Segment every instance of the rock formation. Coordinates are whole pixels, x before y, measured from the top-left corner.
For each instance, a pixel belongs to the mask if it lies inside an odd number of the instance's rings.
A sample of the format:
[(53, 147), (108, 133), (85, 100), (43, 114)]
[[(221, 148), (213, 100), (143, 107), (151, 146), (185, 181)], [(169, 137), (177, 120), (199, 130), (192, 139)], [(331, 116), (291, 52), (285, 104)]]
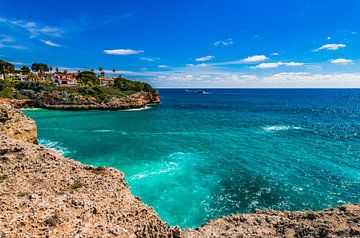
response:
[(154, 104), (160, 102), (160, 98), (158, 92), (145, 92), (143, 91), (135, 93), (125, 97), (114, 97), (101, 101), (91, 96), (86, 96), (78, 94), (70, 94), (65, 91), (63, 92), (50, 92), (46, 91), (38, 93), (31, 90), (22, 91), (23, 94), (33, 99), (33, 106), (38, 107), (50, 109), (63, 110), (118, 110), (140, 108), (144, 107), (149, 104)]
[(1, 103), (0, 110), (0, 134), (6, 135), (12, 138), (18, 139), (27, 142), (33, 143), (37, 143), (37, 128), (35, 122), (16, 109), (9, 103)]
[(258, 211), (252, 214), (237, 215), (233, 215), (211, 221), (196, 230), (187, 230), (182, 233), (182, 237), (187, 238), (220, 237), (307, 237), (360, 237), (360, 204), (355, 205), (350, 205), (334, 208), (319, 212), (308, 211), (300, 212), (283, 212), (271, 210), (265, 211)]
[(87, 166), (61, 156), (56, 151), (34, 144), (36, 140), (36, 126), (34, 122), (15, 109), (8, 103), (0, 103), (0, 237), (196, 237), (339, 237), (360, 236), (360, 205), (349, 205), (320, 212), (294, 212), (260, 211), (253, 214), (234, 215), (211, 221), (200, 228), (182, 231), (178, 228), (169, 226), (159, 218), (155, 211), (141, 202), (139, 198), (133, 196), (124, 179), (123, 173), (111, 168)]

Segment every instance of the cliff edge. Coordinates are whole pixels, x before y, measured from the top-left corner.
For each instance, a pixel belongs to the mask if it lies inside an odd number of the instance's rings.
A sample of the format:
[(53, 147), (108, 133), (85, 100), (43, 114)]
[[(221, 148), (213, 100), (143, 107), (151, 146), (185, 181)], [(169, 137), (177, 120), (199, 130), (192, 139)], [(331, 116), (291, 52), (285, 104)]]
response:
[(160, 219), (154, 210), (143, 203), (136, 197), (132, 195), (130, 189), (124, 180), (124, 174), (112, 168), (85, 166), (71, 159), (64, 158), (55, 151), (35, 144), (36, 140), (36, 124), (8, 103), (0, 103), (0, 109), (2, 117), (0, 124), (0, 237), (177, 237), (330, 237), (349, 237), (360, 236), (360, 205), (355, 204), (331, 209), (320, 212), (297, 212), (259, 211), (253, 214), (235, 215), (213, 220), (199, 228), (182, 231), (175, 227), (170, 227)]
[(0, 135), (6, 135), (12, 138), (27, 142), (33, 143), (37, 144), (37, 130), (36, 123), (32, 120), (16, 109), (9, 103), (0, 103)]

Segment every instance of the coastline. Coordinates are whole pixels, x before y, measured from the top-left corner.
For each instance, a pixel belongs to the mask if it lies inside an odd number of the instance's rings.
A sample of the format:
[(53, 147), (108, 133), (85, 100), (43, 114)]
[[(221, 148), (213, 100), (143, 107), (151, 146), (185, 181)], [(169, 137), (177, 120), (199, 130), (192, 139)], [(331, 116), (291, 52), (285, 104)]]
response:
[(11, 103), (14, 107), (19, 108), (41, 108), (51, 110), (83, 111), (94, 110), (120, 110), (143, 109), (147, 107), (147, 106), (159, 104), (160, 102), (160, 98), (158, 93), (144, 92), (139, 92), (128, 96), (120, 98), (112, 98), (106, 101), (98, 102), (94, 101), (90, 101), (82, 103), (75, 103), (71, 101), (63, 100), (58, 101), (56, 100), (52, 100), (47, 102), (40, 98), (19, 100), (17, 99), (1, 99), (0, 102), (6, 102)]
[[(53, 150), (34, 144), (37, 140), (36, 123), (7, 103), (1, 103), (0, 107), (1, 111), (7, 114), (5, 123), (0, 124), (1, 141), (0, 165), (2, 178), (0, 194), (1, 207), (5, 212), (0, 215), (0, 229), (6, 235), (11, 237), (15, 234), (27, 233), (31, 236), (65, 234), (71, 236), (78, 234), (86, 237), (100, 235), (119, 237), (231, 237), (235, 236), (250, 237), (262, 237), (267, 236), (278, 237), (334, 235), (341, 236), (360, 235), (360, 228), (356, 221), (360, 220), (360, 205), (349, 205), (320, 212), (292, 212), (258, 211), (253, 214), (235, 215), (213, 220), (199, 228), (182, 231), (176, 227), (170, 227), (158, 217), (155, 211), (141, 202), (139, 198), (134, 197), (124, 180), (124, 175), (115, 169), (82, 165), (78, 162), (63, 157)], [(18, 220), (8, 225), (15, 213)]]

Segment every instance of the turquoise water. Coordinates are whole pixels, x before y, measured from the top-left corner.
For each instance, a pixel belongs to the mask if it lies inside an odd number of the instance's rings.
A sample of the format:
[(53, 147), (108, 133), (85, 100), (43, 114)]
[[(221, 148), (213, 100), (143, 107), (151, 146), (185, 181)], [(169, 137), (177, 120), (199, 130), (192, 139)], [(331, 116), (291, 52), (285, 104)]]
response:
[(207, 94), (200, 94), (192, 90), (188, 92), (181, 90), (160, 90), (162, 104), (143, 111), (98, 111), (76, 112), (38, 110), (26, 110), (26, 114), (35, 119), (38, 125), (40, 143), (58, 149), (61, 153), (87, 164), (102, 166), (112, 166), (124, 172), (134, 194), (141, 197), (144, 202), (155, 208), (161, 217), (172, 225), (179, 225), (184, 228), (198, 226), (211, 219), (234, 213), (244, 213), (260, 209), (270, 208), (284, 210), (320, 209), (351, 202), (360, 202), (360, 90), (206, 90)]

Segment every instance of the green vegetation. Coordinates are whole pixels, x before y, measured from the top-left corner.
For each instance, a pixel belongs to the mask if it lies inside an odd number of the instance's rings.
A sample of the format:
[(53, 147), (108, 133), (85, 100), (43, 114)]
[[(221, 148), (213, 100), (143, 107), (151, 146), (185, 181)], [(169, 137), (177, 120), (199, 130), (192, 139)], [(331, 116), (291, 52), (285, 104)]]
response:
[(2, 75), (3, 79), (5, 79), (7, 74), (12, 73), (16, 70), (15, 69), (14, 65), (8, 62), (1, 60), (0, 61), (0, 74)]
[(32, 71), (35, 72), (42, 74), (45, 72), (49, 72), (50, 71), (50, 67), (46, 64), (40, 63), (33, 63), (31, 67)]
[(133, 91), (138, 92), (136, 91), (154, 92), (157, 90), (153, 88), (147, 83), (136, 81), (128, 80), (120, 76), (114, 80), (114, 88), (116, 88), (122, 91)]
[(7, 79), (5, 80), (0, 80), (0, 98), (20, 99), (22, 99), (27, 98), (22, 95), (16, 90), (15, 89), (16, 86), (19, 82), (15, 80)]
[(20, 70), (23, 74), (29, 74), (31, 71), (31, 69), (27, 66), (22, 66)]
[(28, 197), (30, 194), (30, 192), (21, 192), (16, 196), (21, 197)]
[[(23, 99), (25, 98), (38, 99), (40, 94), (45, 95), (47, 100), (58, 99), (62, 97), (73, 99), (77, 102), (81, 103), (82, 102), (77, 100), (82, 97), (86, 101), (90, 97), (98, 101), (103, 101), (115, 97), (124, 97), (141, 91), (148, 92), (156, 92), (156, 90), (146, 83), (137, 81), (128, 80), (121, 76), (111, 79), (110, 83), (104, 84), (101, 83), (100, 77), (105, 77), (105, 72), (103, 68), (99, 67), (100, 76), (96, 74), (93, 69), (86, 71), (79, 71), (70, 75), (72, 78), (76, 77), (77, 84), (71, 86), (65, 85), (57, 86), (51, 79), (50, 75), (45, 72), (52, 71), (53, 68), (43, 63), (33, 63), (30, 68), (27, 66), (22, 66), (19, 70), (15, 70), (14, 65), (8, 62), (0, 60), (0, 74), (4, 80), (0, 80), (0, 97), (14, 99)], [(26, 75), (29, 81), (20, 81), (20, 79), (16, 73), (20, 73)], [(59, 69), (55, 68), (56, 73), (58, 73)], [(63, 73), (68, 73), (65, 69)], [(115, 69), (111, 70), (115, 73)]]
[(93, 86), (101, 84), (99, 79), (94, 72), (90, 71), (84, 71), (79, 73), (78, 72), (77, 78), (78, 84), (79, 82), (81, 86), (89, 87), (93, 87)]
[(71, 187), (71, 189), (75, 190), (80, 188), (84, 187), (84, 184), (80, 182), (78, 182), (74, 183)]
[(0, 175), (0, 182), (4, 181), (7, 177), (7, 175)]

